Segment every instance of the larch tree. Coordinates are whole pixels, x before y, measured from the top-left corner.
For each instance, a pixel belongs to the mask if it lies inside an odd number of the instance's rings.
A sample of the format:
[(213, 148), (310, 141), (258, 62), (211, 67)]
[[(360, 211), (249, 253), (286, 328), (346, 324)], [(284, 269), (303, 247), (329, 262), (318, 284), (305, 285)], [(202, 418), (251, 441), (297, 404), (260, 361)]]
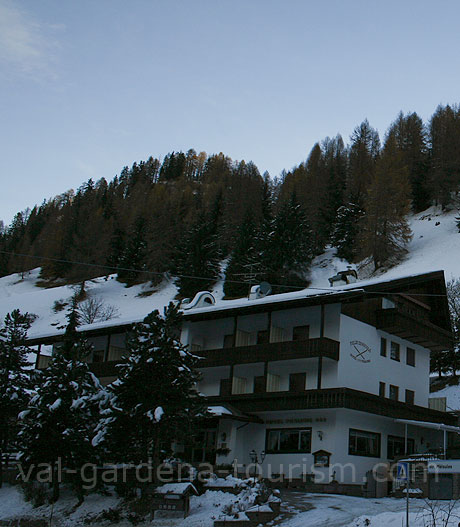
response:
[(32, 365), (28, 362), (28, 355), (32, 350), (26, 345), (27, 333), (31, 323), (31, 316), (27, 313), (22, 314), (19, 310), (15, 310), (5, 316), (3, 325), (0, 329), (0, 487), (2, 486), (4, 461), (16, 441), (17, 427), (17, 417), (20, 411), (25, 409), (29, 400), (31, 384), (30, 374)]
[(405, 115), (401, 111), (398, 116), (389, 129), (388, 134), (394, 135), (398, 151), (401, 153), (402, 159), (407, 166), (411, 188), (412, 208), (413, 212), (419, 212), (429, 207), (431, 202), (431, 186), (429, 180), (429, 158), (427, 132), (422, 120), (415, 112)]
[(354, 131), (351, 137), (351, 144), (349, 150), (349, 158), (347, 184), (348, 201), (355, 204), (362, 209), (366, 198), (367, 191), (375, 173), (375, 166), (380, 150), (380, 142), (378, 132), (370, 126), (366, 118)]
[(410, 188), (408, 170), (397, 147), (394, 135), (390, 134), (387, 138), (383, 152), (377, 164), (375, 176), (370, 186), (365, 204), (365, 213), (361, 225), (361, 230), (358, 242), (362, 257), (368, 258), (372, 261), (375, 271), (384, 265), (391, 265), (397, 262), (407, 251), (407, 245), (412, 235), (406, 217), (410, 209)]

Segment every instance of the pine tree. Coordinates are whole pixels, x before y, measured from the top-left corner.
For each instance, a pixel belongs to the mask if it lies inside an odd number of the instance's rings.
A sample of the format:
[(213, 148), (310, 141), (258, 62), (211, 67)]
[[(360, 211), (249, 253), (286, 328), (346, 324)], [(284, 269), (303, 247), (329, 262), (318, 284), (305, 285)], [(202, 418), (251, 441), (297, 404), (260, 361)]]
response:
[(252, 276), (259, 273), (260, 263), (257, 257), (257, 251), (256, 247), (257, 239), (257, 229), (251, 213), (248, 213), (244, 221), (239, 228), (236, 241), (227, 266), (225, 275), (224, 290), (226, 297), (235, 297), (247, 295)]
[(17, 431), (17, 416), (27, 405), (31, 386), (30, 381), (30, 364), (27, 357), (31, 350), (26, 346), (27, 332), (31, 323), (31, 316), (27, 313), (21, 314), (19, 310), (15, 310), (5, 316), (3, 326), (0, 330), (0, 487), (2, 486), (4, 457), (9, 453)]
[[(292, 194), (291, 198), (282, 204), (271, 224), (271, 230), (261, 242), (262, 246), (260, 254), (262, 270), (260, 278), (276, 285), (300, 286), (307, 284), (306, 275), (313, 256), (313, 236), (304, 211), (297, 201), (295, 194)], [(280, 290), (276, 286), (273, 290)]]
[(336, 255), (350, 262), (356, 261), (359, 250), (357, 246), (357, 240), (359, 232), (360, 221), (364, 212), (359, 206), (353, 203), (349, 203), (338, 208), (331, 236), (331, 245), (337, 249)]
[(154, 468), (158, 466), (161, 456), (160, 445), (170, 445), (172, 441), (180, 441), (190, 436), (196, 416), (203, 414), (203, 403), (195, 388), (199, 375), (196, 370), (198, 359), (183, 346), (179, 339), (181, 316), (177, 308), (170, 302), (162, 317), (156, 309), (146, 317), (143, 322), (135, 325), (127, 341), (127, 356), (124, 363), (119, 366), (118, 380), (108, 387), (112, 394), (106, 418), (100, 423), (94, 444), (104, 445), (111, 460), (125, 463), (130, 462), (137, 464), (152, 459)]
[(145, 260), (147, 253), (147, 247), (145, 234), (146, 230), (146, 221), (144, 217), (138, 215), (132, 226), (125, 247), (125, 249), (119, 262), (121, 268), (117, 274), (120, 281), (124, 282), (129, 286), (142, 281), (146, 277), (141, 275), (145, 267)]
[(201, 213), (196, 221), (185, 234), (178, 246), (175, 261), (175, 272), (179, 276), (176, 281), (180, 294), (184, 297), (193, 297), (197, 292), (211, 288), (218, 278), (221, 253), (219, 246), (218, 230), (219, 224), (219, 208), (217, 204), (209, 213)]
[(395, 264), (407, 251), (406, 247), (411, 238), (411, 232), (406, 219), (410, 205), (410, 189), (407, 166), (403, 162), (401, 154), (398, 152), (394, 134), (389, 134), (382, 155), (378, 162), (374, 179), (369, 189), (365, 207), (365, 215), (362, 222), (362, 228), (359, 239), (359, 245), (362, 257), (369, 257), (372, 262), (375, 271), (385, 264)]
[(86, 463), (97, 462), (96, 453), (91, 442), (98, 419), (98, 398), (101, 388), (98, 379), (88, 370), (88, 365), (84, 360), (92, 350), (92, 346), (78, 334), (77, 329), (79, 320), (75, 301), (67, 316), (68, 322), (62, 345), (54, 351), (48, 367), (42, 372), (27, 410), (20, 415), (21, 425), (19, 436), (22, 451), (21, 456), (22, 468), (26, 474), (30, 469), (32, 475), (36, 475), (39, 464), (45, 464), (50, 467), (50, 479), (53, 484), (53, 501), (59, 499), (60, 475), (60, 467), (74, 472), (72, 482), (80, 503), (83, 499), (83, 492), (81, 474), (81, 467)]

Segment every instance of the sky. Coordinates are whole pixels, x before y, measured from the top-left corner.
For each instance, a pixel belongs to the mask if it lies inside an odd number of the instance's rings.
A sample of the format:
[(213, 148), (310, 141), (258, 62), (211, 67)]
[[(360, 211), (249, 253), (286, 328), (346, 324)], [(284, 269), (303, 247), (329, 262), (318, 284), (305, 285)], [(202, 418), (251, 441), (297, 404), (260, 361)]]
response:
[(366, 117), (382, 136), (399, 111), (415, 111), (427, 121), (438, 104), (460, 103), (460, 33), (458, 29), (460, 6), (457, 0), (377, 0), (129, 0), (0, 0), (0, 218), (9, 224), (15, 213), (80, 185), (89, 179), (112, 179), (127, 164), (190, 148), (210, 154), (223, 152), (235, 160), (252, 160), (262, 173), (267, 170), (273, 177), (305, 160), (316, 141), (341, 133), (347, 143), (353, 130)]

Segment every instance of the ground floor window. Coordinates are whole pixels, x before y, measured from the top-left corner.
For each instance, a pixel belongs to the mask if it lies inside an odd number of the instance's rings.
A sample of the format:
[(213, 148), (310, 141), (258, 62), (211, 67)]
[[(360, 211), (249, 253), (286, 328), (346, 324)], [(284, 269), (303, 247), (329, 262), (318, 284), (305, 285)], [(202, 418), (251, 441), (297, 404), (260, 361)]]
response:
[(349, 429), (349, 455), (355, 455), (373, 457), (380, 457), (380, 443), (381, 435), (378, 433), (371, 432), (354, 429)]
[(272, 429), (266, 431), (266, 453), (311, 453), (311, 428), (307, 428), (305, 429)]
[(415, 450), (415, 444), (414, 439), (410, 438), (407, 439), (407, 454), (405, 451), (405, 438), (403, 437), (393, 436), (389, 435), (387, 445), (387, 459), (395, 459), (396, 457), (413, 454)]
[(204, 462), (213, 464), (215, 461), (216, 442), (217, 436), (217, 430), (213, 429), (201, 429), (196, 432), (193, 437), (190, 438), (190, 442), (185, 447), (184, 454), (183, 456), (185, 461), (192, 463), (202, 463)]

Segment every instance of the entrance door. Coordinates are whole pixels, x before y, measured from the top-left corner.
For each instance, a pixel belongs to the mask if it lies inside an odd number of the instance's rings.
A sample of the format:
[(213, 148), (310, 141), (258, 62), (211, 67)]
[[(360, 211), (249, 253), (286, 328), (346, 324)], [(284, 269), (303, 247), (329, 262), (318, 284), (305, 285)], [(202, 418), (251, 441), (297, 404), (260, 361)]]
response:
[(452, 474), (440, 474), (436, 475), (431, 475), (429, 481), (429, 499), (436, 500), (447, 499), (449, 500), (453, 498), (453, 478)]

